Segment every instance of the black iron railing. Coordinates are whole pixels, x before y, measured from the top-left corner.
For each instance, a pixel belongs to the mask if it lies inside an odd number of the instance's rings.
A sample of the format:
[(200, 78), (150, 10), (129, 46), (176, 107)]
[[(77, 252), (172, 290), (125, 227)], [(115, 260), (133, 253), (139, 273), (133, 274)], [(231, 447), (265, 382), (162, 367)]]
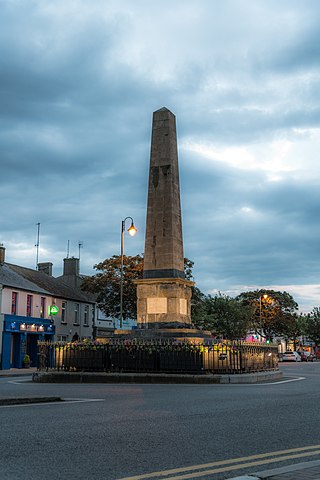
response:
[(64, 343), (38, 342), (39, 353), (38, 358), (38, 370), (109, 372), (139, 372), (162, 373), (189, 373), (193, 374), (222, 373), (235, 374), (271, 370), (277, 368), (278, 361), (277, 346), (273, 345), (257, 344), (241, 342), (231, 342), (213, 343), (209, 345), (195, 344), (184, 342), (166, 342), (162, 341), (140, 342), (121, 340), (111, 340), (106, 344), (88, 343)]

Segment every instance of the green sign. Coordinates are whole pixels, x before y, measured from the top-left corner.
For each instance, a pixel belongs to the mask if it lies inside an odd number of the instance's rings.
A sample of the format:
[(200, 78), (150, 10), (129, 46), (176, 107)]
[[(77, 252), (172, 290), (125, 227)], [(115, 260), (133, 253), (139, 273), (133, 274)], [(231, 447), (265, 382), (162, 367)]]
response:
[(59, 311), (59, 310), (58, 306), (54, 305), (52, 305), (48, 307), (48, 313), (49, 317), (51, 315), (56, 315)]

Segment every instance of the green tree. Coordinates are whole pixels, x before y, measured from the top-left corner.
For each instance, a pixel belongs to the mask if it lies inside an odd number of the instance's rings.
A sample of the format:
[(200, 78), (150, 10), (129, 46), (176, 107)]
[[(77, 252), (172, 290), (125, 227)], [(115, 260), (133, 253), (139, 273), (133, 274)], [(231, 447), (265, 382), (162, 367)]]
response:
[(191, 311), (192, 324), (198, 328), (206, 330), (211, 330), (213, 322), (211, 314), (209, 312), (209, 297), (204, 294), (199, 288), (194, 286), (192, 288)]
[(305, 333), (308, 338), (316, 344), (314, 345), (318, 348), (320, 344), (320, 308), (318, 307), (314, 307), (312, 312), (305, 316)]
[[(90, 292), (96, 295), (96, 299), (98, 306), (104, 313), (108, 317), (120, 317), (120, 290), (121, 268), (121, 255), (115, 255), (95, 265), (94, 268), (97, 272), (95, 275), (86, 277), (81, 286), (82, 290)], [(144, 260), (142, 255), (134, 256), (123, 256), (123, 319), (136, 318), (137, 310), (136, 286), (134, 281), (143, 278), (143, 268)], [(192, 279), (192, 274), (193, 262), (185, 257), (184, 262), (186, 279)]]
[(282, 334), (286, 341), (292, 341), (294, 345), (294, 350), (296, 350), (299, 342), (299, 337), (305, 335), (306, 329), (306, 319), (305, 315), (296, 313), (288, 313), (283, 316), (282, 321), (282, 325), (280, 329), (282, 332)]
[(292, 315), (298, 309), (298, 305), (289, 293), (271, 290), (260, 289), (258, 290), (241, 293), (237, 298), (238, 300), (242, 300), (244, 303), (253, 307), (252, 324), (254, 331), (261, 336), (266, 338), (267, 340), (271, 340), (275, 336), (279, 336), (283, 335), (285, 322), (288, 315)]
[(226, 338), (231, 340), (244, 338), (251, 326), (252, 310), (251, 305), (245, 304), (241, 301), (219, 293), (218, 295), (214, 296), (201, 297), (202, 302), (202, 313), (200, 310), (200, 315), (193, 319), (193, 322), (198, 326), (211, 331), (217, 336)]
[[(98, 264), (94, 265), (94, 269), (99, 273), (85, 278), (81, 286), (82, 290), (90, 292), (97, 295), (97, 300), (98, 306), (104, 313), (108, 317), (119, 317), (120, 313), (120, 290), (121, 268), (121, 256), (115, 255)], [(134, 281), (142, 278), (143, 272), (143, 258), (140, 254), (135, 256), (123, 256), (123, 319), (136, 318), (136, 287)]]
[(184, 268), (185, 278), (188, 280), (192, 280), (193, 276), (193, 270), (194, 262), (187, 258), (184, 258)]

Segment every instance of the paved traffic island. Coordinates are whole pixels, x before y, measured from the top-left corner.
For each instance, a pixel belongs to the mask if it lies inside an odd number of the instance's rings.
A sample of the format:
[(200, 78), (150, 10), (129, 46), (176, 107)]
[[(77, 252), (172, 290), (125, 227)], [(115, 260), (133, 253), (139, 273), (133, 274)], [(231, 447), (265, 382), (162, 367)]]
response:
[(272, 371), (258, 372), (247, 374), (221, 375), (212, 375), (208, 374), (202, 375), (182, 374), (126, 373), (87, 372), (59, 372), (55, 371), (41, 372), (34, 372), (32, 378), (33, 382), (46, 383), (134, 383), (157, 384), (242, 384), (268, 382), (283, 379), (283, 373), (277, 369)]

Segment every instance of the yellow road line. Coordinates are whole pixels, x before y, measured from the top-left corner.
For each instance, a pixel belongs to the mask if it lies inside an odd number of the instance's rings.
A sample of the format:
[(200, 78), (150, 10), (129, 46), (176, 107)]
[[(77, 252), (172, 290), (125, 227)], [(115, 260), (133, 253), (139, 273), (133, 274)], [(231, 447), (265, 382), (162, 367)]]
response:
[[(232, 459), (191, 466), (159, 471), (135, 476), (127, 477), (118, 480), (140, 480), (159, 477), (163, 477), (186, 472), (193, 471), (191, 475), (187, 476), (171, 477), (173, 479), (193, 478), (205, 475), (211, 473), (216, 473), (244, 468), (248, 466), (261, 465), (274, 462), (288, 460), (286, 459), (298, 458), (307, 456), (320, 454), (320, 445), (315, 445), (306, 447), (296, 448), (260, 454), (244, 457), (240, 457)], [(206, 470), (205, 472), (194, 472), (196, 470), (229, 465), (236, 463), (238, 464), (230, 467), (225, 467), (221, 469), (217, 469), (210, 471)], [(258, 462), (252, 462), (252, 460), (257, 460), (272, 456), (278, 457), (284, 455), (285, 457), (268, 459)], [(304, 453), (298, 453), (295, 455), (287, 455), (296, 453), (297, 452), (306, 452)], [(238, 462), (249, 462), (244, 464)], [(317, 450), (314, 452), (311, 450)]]
[(232, 465), (232, 466), (215, 469), (209, 470), (205, 470), (201, 472), (194, 472), (190, 474), (168, 477), (168, 480), (182, 480), (198, 478), (202, 476), (206, 476), (206, 475), (238, 470), (241, 468), (247, 468), (255, 466), (259, 466), (277, 462), (281, 462), (287, 460), (295, 458), (302, 458), (308, 456), (316, 455), (320, 454), (320, 450), (312, 452), (308, 452), (294, 455), (289, 455), (281, 457), (263, 460), (256, 462), (250, 462), (242, 464)]

